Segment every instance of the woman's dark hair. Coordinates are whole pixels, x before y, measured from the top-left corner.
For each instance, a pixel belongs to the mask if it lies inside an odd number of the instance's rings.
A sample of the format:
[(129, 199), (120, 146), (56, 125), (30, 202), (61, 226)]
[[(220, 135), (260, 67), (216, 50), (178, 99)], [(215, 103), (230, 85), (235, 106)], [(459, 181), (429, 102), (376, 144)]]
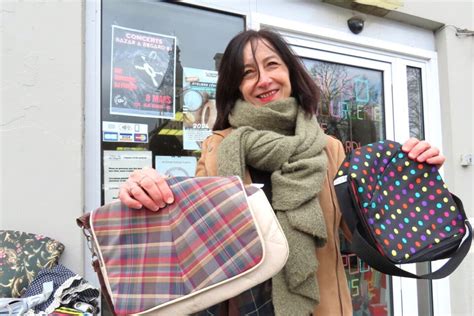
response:
[(299, 104), (308, 115), (316, 115), (319, 98), (319, 89), (305, 69), (301, 61), (291, 50), (283, 38), (278, 34), (272, 31), (265, 29), (257, 31), (253, 30), (243, 31), (234, 37), (227, 46), (220, 62), (216, 92), (216, 99), (217, 117), (214, 125), (213, 130), (221, 130), (230, 127), (228, 117), (234, 106), (236, 100), (243, 98), (239, 89), (244, 73), (243, 51), (246, 44), (250, 42), (255, 60), (255, 51), (257, 40), (264, 40), (272, 46), (274, 51), (279, 55), (288, 68), (292, 92), (291, 96), (295, 98)]

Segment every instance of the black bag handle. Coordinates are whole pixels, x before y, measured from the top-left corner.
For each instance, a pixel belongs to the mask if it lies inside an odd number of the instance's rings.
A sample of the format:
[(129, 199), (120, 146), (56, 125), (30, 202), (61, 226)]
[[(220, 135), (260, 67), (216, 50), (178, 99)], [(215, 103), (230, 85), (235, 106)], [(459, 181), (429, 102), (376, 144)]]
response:
[(351, 245), (351, 250), (355, 253), (365, 262), (370, 266), (379, 271), (389, 275), (420, 279), (440, 279), (449, 275), (457, 268), (469, 251), (472, 241), (472, 227), (466, 219), (465, 224), (468, 233), (468, 235), (464, 241), (452, 256), (442, 267), (435, 271), (424, 275), (416, 275), (400, 268), (394, 264), (381, 254), (361, 236), (357, 228), (353, 233)]
[[(353, 200), (352, 191), (349, 187), (351, 181), (346, 181), (335, 186), (337, 195), (341, 197), (339, 200), (340, 207), (346, 222), (352, 232), (351, 251), (358, 255), (366, 263), (373, 268), (381, 272), (389, 275), (420, 279), (440, 279), (449, 275), (457, 268), (469, 251), (472, 241), (472, 228), (468, 220), (465, 220), (466, 234), (465, 239), (451, 257), (442, 267), (435, 271), (424, 275), (416, 275), (400, 268), (389, 260), (378, 251), (375, 246), (369, 243), (362, 235), (363, 230), (355, 212), (355, 206)], [(461, 213), (465, 216), (464, 208), (461, 200), (453, 194), (451, 194)]]

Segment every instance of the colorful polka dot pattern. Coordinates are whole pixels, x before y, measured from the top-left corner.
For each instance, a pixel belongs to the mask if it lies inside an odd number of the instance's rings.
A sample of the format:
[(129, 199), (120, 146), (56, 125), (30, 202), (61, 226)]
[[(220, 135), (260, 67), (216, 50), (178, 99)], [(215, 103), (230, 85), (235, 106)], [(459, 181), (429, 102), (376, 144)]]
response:
[(376, 142), (353, 151), (350, 158), (346, 159), (338, 173), (338, 176), (347, 174), (359, 199), (359, 204), (366, 225), (370, 225), (374, 240), (393, 263), (404, 263), (422, 261), (424, 253), (435, 248), (442, 248), (448, 244), (459, 242), (465, 232), (464, 220), (435, 166), (410, 160), (401, 149), (401, 144), (389, 141)]

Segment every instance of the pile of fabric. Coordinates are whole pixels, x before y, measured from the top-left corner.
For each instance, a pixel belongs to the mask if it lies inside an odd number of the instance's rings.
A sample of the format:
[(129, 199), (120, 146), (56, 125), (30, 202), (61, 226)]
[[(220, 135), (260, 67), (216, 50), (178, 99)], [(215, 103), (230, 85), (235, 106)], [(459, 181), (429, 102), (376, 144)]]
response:
[(69, 309), (75, 310), (80, 314), (98, 314), (98, 299), (100, 295), (99, 290), (88, 283), (80, 276), (74, 273), (65, 267), (59, 264), (53, 268), (41, 270), (34, 280), (30, 284), (21, 298), (14, 299), (10, 298), (4, 298), (0, 299), (0, 313), (6, 313), (14, 315), (22, 314), (29, 315), (46, 315), (57, 314), (63, 312), (65, 307)]
[(100, 294), (99, 290), (88, 283), (80, 276), (57, 262), (64, 249), (64, 245), (53, 239), (41, 235), (9, 230), (0, 230), (0, 315), (60, 315), (64, 314), (71, 315), (78, 315), (97, 314)]

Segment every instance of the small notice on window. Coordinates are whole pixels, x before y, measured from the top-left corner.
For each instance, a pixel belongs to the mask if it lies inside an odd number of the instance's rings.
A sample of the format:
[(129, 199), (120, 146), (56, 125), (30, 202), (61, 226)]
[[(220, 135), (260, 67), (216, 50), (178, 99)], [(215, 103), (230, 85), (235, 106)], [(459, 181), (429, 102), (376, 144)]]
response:
[(186, 176), (191, 177), (195, 175), (197, 161), (195, 157), (188, 157), (166, 156), (155, 156), (155, 163), (156, 169), (160, 174), (170, 176)]
[(112, 54), (111, 59), (110, 114), (145, 117), (173, 119), (175, 115), (175, 77), (176, 55), (176, 37), (127, 28), (112, 25)]
[(103, 121), (102, 128), (102, 138), (104, 142), (119, 142), (142, 143), (148, 143), (148, 125), (146, 124), (129, 123), (117, 122)]
[(215, 98), (217, 78), (217, 71), (199, 69), (184, 67), (183, 70), (183, 148), (187, 150), (199, 150), (202, 141), (210, 135), (216, 118), (217, 110), (216, 112)]
[(125, 182), (134, 170), (149, 166), (150, 168), (152, 165), (152, 151), (104, 151), (103, 156), (104, 164), (104, 200), (106, 204), (118, 198), (119, 189), (121, 184)]

